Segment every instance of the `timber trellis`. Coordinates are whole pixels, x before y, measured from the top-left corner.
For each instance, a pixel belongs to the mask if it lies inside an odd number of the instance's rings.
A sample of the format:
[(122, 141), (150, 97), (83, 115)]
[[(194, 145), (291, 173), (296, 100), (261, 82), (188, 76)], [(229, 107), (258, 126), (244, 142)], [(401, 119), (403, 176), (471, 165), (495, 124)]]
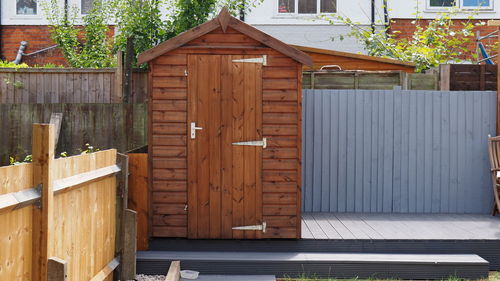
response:
[(439, 78), (437, 73), (408, 73), (404, 71), (305, 71), (303, 74), (303, 89), (353, 89), (376, 90), (391, 90), (396, 86), (400, 87), (405, 90), (439, 90)]
[(33, 163), (4, 167), (0, 167), (0, 280), (84, 281), (111, 280), (113, 271), (120, 263), (124, 265), (122, 271), (122, 280), (134, 279), (135, 260), (134, 253), (124, 249), (135, 249), (130, 246), (124, 247), (130, 237), (123, 234), (130, 230), (133, 235), (134, 212), (126, 209), (126, 195), (124, 200), (121, 195), (126, 194), (126, 186), (121, 169), (126, 173), (126, 160), (118, 167), (117, 162), (117, 153), (114, 149), (83, 155), (54, 159), (54, 148), (55, 134), (54, 125), (42, 124), (34, 124), (33, 129)]
[(303, 158), (303, 206), (305, 212), (430, 213), (490, 213), (493, 199), (491, 189), (487, 145), (488, 134), (495, 135), (497, 95), (492, 91), (464, 91), (460, 92), (438, 91), (409, 91), (395, 90), (385, 91), (363, 90), (305, 90), (303, 101), (304, 135)]
[[(45, 104), (52, 103), (119, 103), (123, 101), (123, 96), (121, 72), (117, 72), (115, 68), (93, 69), (65, 68), (23, 68), (19, 69), (5, 68), (0, 68), (0, 104), (28, 104), (41, 103)], [(147, 73), (139, 70), (133, 71), (132, 80), (131, 95), (128, 100), (131, 103), (142, 103), (146, 101), (147, 97)]]

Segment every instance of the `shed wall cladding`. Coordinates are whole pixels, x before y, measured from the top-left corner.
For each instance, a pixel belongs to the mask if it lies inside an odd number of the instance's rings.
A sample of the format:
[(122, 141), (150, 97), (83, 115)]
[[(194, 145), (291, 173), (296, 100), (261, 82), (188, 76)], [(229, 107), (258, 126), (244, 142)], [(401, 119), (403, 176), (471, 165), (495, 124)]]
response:
[(487, 91), (480, 92), (414, 91), (340, 90), (305, 90), (303, 104), (304, 115), (303, 198), (304, 212), (413, 213), (491, 213), (493, 201), (489, 171), (487, 144), (487, 134), (495, 135), (497, 92)]
[[(188, 171), (188, 82), (188, 56), (193, 54), (222, 55), (267, 55), (267, 65), (262, 67), (262, 136), (267, 138), (267, 148), (263, 150), (262, 158), (262, 211), (263, 221), (267, 221), (267, 230), (260, 238), (293, 238), (300, 237), (300, 187), (301, 177), (300, 168), (301, 146), (300, 136), (301, 132), (301, 84), (302, 65), (290, 58), (229, 27), (225, 33), (219, 28), (194, 40), (183, 46), (158, 57), (151, 62), (152, 68), (151, 126), (152, 184), (152, 237), (188, 237), (188, 212), (185, 208), (189, 201), (187, 189)], [(242, 45), (249, 48), (231, 48)]]

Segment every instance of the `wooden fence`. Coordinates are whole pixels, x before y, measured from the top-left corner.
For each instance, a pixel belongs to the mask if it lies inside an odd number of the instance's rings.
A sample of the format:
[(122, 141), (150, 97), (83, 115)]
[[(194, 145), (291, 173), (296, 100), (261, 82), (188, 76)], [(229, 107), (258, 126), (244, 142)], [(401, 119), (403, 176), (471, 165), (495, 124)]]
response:
[(130, 150), (147, 144), (147, 104), (111, 104), (0, 104), (0, 127), (3, 131), (0, 135), (0, 165), (5, 165), (9, 163), (9, 157), (14, 156), (19, 160), (31, 153), (31, 123), (49, 122), (51, 113), (63, 113), (63, 119), (56, 153), (67, 152), (71, 154), (78, 153), (78, 149), (84, 148), (87, 143), (99, 149), (115, 148), (122, 152)]
[(303, 211), (327, 212), (450, 213), (490, 213), (493, 199), (491, 188), (487, 146), (487, 134), (495, 135), (497, 92), (404, 91), (344, 90), (305, 90), (303, 102)]
[[(112, 68), (106, 69), (94, 69), (60, 68), (49, 69), (37, 68), (14, 69), (10, 68), (0, 68), (0, 104), (41, 103), (117, 103), (123, 102), (123, 93), (121, 84), (122, 80), (117, 78), (116, 69)], [(142, 103), (146, 101), (147, 97), (147, 72), (137, 70), (133, 72), (130, 103)]]
[(497, 79), (498, 65), (477, 65), (455, 64), (448, 64), (446, 65), (440, 65), (439, 71), (440, 73), (440, 90), (463, 91), (497, 91)]
[(439, 86), (439, 82), (438, 75), (434, 73), (429, 74), (413, 73), (407, 73), (403, 71), (375, 71), (371, 72), (367, 71), (307, 71), (303, 73), (303, 89), (363, 89), (386, 90), (392, 90), (396, 85), (403, 89), (414, 90), (437, 90)]
[[(117, 227), (117, 222), (123, 219), (125, 205), (118, 204), (124, 191), (117, 192), (117, 181), (115, 176), (121, 169), (117, 164), (117, 154), (115, 149), (65, 158), (54, 159), (54, 148), (55, 134), (54, 125), (34, 124), (33, 129), (33, 163), (4, 167), (0, 167), (0, 280), (82, 281), (97, 280), (112, 280), (112, 271), (120, 264), (117, 249), (124, 249), (115, 245), (118, 237), (123, 237), (124, 228)], [(121, 262), (131, 264), (130, 256), (125, 256), (122, 251)], [(125, 221), (122, 225), (131, 225)], [(121, 275), (131, 279), (135, 277)]]

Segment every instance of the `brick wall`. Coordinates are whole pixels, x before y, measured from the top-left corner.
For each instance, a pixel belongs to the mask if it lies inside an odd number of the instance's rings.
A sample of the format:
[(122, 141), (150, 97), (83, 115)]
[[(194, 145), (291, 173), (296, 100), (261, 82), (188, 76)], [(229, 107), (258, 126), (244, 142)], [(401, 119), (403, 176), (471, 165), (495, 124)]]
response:
[[(27, 41), (28, 45), (24, 52), (28, 54), (54, 45), (56, 44), (51, 40), (49, 27), (42, 25), (6, 25), (0, 26), (1, 32), (1, 46), (0, 57), (10, 61), (15, 59), (21, 41)], [(67, 65), (66, 61), (62, 53), (58, 48), (56, 48), (31, 56), (23, 56), (23, 61), (29, 65), (44, 65), (50, 63), (58, 65)], [(112, 29), (109, 35), (113, 37), (113, 31)]]
[[(398, 38), (410, 38), (413, 34), (415, 30), (415, 24), (412, 24), (413, 19), (391, 19), (394, 21), (391, 25), (391, 31), (398, 31)], [(477, 26), (474, 30), (474, 38), (477, 31), (480, 31), (481, 36), (487, 35), (487, 34), (497, 30), (497, 27), (483, 26)], [(493, 44), (497, 42), (498, 38), (491, 38), (483, 40), (482, 41), (489, 50), (488, 46)], [(469, 52), (475, 52), (476, 48), (475, 41), (473, 37), (473, 41), (468, 45)], [(456, 20), (457, 29), (461, 26), (460, 22), (465, 22), (468, 20)], [(429, 20), (421, 20), (419, 24), (426, 25), (429, 23)], [(487, 20), (475, 20), (474, 23), (487, 22)], [(464, 56), (464, 59), (468, 59), (472, 60), (472, 58), (469, 54), (468, 56)], [(494, 51), (490, 51), (490, 56), (496, 54)]]

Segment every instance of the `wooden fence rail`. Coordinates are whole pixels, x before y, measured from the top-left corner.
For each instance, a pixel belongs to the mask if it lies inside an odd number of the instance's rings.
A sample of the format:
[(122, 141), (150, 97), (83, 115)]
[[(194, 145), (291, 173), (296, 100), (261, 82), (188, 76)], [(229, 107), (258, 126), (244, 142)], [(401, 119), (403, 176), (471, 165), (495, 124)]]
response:
[(100, 149), (115, 148), (119, 151), (127, 151), (147, 144), (147, 104), (0, 104), (0, 127), (2, 131), (0, 135), (0, 165), (8, 165), (10, 156), (14, 156), (21, 161), (26, 155), (31, 154), (31, 123), (49, 122), (52, 113), (63, 113), (63, 118), (56, 154), (63, 152), (74, 154), (80, 149), (84, 148), (86, 143)]
[(118, 264), (115, 241), (118, 235), (123, 236), (123, 232), (116, 225), (124, 209), (117, 209), (117, 183), (115, 175), (122, 169), (117, 166), (117, 154), (115, 149), (71, 157), (54, 159), (55, 130), (52, 124), (34, 124), (33, 129), (32, 147), (33, 155), (33, 162), (14, 166), (0, 167), (0, 253), (0, 280), (46, 280), (63, 281), (112, 280), (112, 271)]
[[(57, 68), (51, 69), (28, 68), (24, 69), (0, 68), (0, 104), (41, 103), (117, 103), (123, 102), (123, 92), (121, 88), (120, 82), (117, 78), (118, 75), (115, 68), (101, 69)], [(142, 103), (146, 101), (147, 95), (147, 73), (136, 69), (132, 76), (132, 80), (131, 95), (128, 99), (129, 103)]]

